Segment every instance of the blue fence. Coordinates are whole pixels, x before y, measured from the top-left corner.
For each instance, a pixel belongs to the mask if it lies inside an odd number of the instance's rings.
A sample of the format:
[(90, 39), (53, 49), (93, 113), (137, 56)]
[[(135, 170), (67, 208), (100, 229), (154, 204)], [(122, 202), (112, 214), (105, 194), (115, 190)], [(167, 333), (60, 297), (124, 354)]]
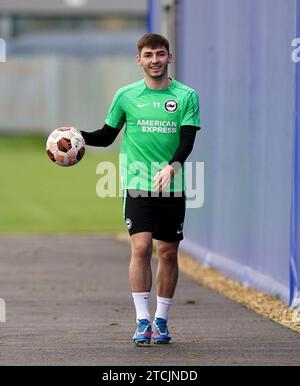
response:
[[(294, 137), (293, 175), (293, 187), (292, 198), (291, 221), (291, 241), (290, 264), (291, 286), (290, 304), (299, 305), (300, 299), (300, 221), (300, 192), (299, 188), (300, 174), (300, 159), (299, 155), (300, 147), (300, 136), (299, 132), (300, 116), (300, 63), (296, 65), (295, 84), (295, 114)], [(296, 15), (297, 15), (296, 21), (297, 25), (296, 27), (297, 37), (300, 37), (300, 1), (298, 0), (297, 3)]]
[[(300, 71), (291, 58), (293, 38), (300, 37), (299, 3), (297, 11), (297, 0), (179, 0), (179, 48), (176, 59), (179, 67), (179, 79), (199, 91), (203, 130), (198, 135), (197, 142), (190, 160), (205, 162), (205, 205), (200, 209), (188, 211), (185, 229), (186, 241), (181, 245), (197, 259), (248, 285), (273, 295), (279, 295), (286, 302), (294, 300), (299, 292), (300, 265), (299, 224), (299, 161), (299, 118), (295, 111), (300, 112)], [(152, 31), (161, 32), (161, 0), (150, 0), (149, 5), (150, 12), (149, 25)]]

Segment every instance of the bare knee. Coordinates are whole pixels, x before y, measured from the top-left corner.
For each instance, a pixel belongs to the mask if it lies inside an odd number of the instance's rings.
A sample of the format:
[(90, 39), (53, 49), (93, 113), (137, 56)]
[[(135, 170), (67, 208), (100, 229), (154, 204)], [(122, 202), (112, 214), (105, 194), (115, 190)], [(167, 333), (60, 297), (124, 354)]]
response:
[(136, 259), (150, 259), (152, 254), (151, 251), (151, 246), (147, 244), (142, 243), (138, 243), (140, 244), (134, 246), (132, 249), (132, 257)]
[(144, 237), (140, 236), (142, 237), (132, 237), (132, 258), (135, 259), (140, 259), (144, 260), (147, 259), (147, 260), (151, 259), (152, 253), (152, 239), (148, 237)]
[(178, 247), (177, 249), (177, 247), (164, 245), (165, 246), (159, 246), (158, 249), (158, 256), (160, 260), (161, 261), (167, 263), (173, 263), (177, 262)]

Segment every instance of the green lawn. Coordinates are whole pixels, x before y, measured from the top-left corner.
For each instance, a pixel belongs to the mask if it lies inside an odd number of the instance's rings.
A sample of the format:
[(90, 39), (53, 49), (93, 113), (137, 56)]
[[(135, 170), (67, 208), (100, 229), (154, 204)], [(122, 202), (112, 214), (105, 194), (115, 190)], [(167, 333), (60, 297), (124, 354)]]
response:
[(79, 164), (70, 168), (63, 168), (54, 164), (48, 159), (45, 149), (45, 138), (34, 136), (0, 136), (0, 169), (1, 173), (0, 204), (0, 233), (67, 233), (80, 232), (84, 233), (97, 232), (113, 233), (125, 230), (122, 215), (122, 198), (99, 198), (96, 194), (96, 184), (100, 177), (96, 172), (96, 167), (100, 161), (111, 161), (118, 165), (118, 155), (100, 149), (96, 152), (87, 149), (86, 155)]

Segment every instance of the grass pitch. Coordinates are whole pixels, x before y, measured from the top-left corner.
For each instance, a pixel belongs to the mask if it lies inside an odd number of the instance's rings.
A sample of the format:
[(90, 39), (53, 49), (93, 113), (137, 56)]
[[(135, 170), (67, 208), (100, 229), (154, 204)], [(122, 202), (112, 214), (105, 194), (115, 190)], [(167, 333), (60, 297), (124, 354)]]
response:
[(114, 233), (125, 230), (122, 215), (122, 198), (99, 198), (96, 194), (96, 185), (101, 176), (96, 174), (96, 168), (100, 161), (111, 161), (118, 167), (118, 154), (105, 151), (100, 149), (95, 152), (88, 148), (83, 159), (78, 165), (68, 168), (62, 168), (52, 163), (47, 156), (45, 149), (46, 138), (35, 136), (0, 136), (0, 157), (1, 185), (0, 192), (0, 233), (7, 233), (95, 233), (99, 232)]

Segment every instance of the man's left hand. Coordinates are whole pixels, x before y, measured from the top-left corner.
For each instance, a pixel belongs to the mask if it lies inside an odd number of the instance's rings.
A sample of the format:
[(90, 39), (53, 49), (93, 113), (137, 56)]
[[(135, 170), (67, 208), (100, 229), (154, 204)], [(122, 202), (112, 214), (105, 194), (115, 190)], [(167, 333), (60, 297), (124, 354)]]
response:
[(153, 187), (155, 192), (161, 192), (167, 190), (170, 186), (173, 177), (175, 173), (174, 169), (171, 165), (167, 165), (164, 169), (157, 173), (153, 180)]

